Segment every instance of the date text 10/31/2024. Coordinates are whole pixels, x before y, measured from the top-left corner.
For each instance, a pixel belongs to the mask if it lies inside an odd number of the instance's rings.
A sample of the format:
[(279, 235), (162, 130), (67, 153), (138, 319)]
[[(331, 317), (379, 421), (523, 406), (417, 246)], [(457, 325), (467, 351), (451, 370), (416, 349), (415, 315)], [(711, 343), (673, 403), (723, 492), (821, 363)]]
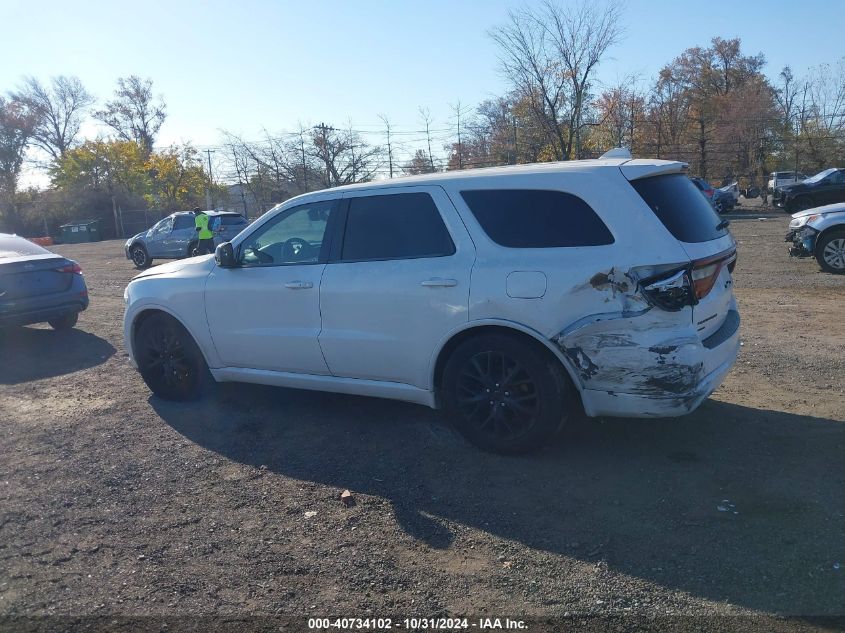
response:
[(509, 618), (480, 618), (473, 620), (466, 618), (407, 618), (396, 620), (389, 618), (308, 618), (308, 628), (312, 630), (326, 629), (383, 631), (396, 629), (411, 630), (465, 630), (469, 629), (488, 630), (528, 630), (527, 624), (522, 620), (513, 620)]

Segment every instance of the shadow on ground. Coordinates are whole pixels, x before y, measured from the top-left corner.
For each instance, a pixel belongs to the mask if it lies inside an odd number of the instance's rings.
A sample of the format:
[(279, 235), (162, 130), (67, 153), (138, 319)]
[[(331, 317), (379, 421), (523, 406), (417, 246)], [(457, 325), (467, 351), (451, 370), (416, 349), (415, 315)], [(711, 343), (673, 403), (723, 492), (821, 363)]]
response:
[(527, 546), (588, 561), (605, 561), (611, 569), (703, 597), (770, 612), (810, 614), (845, 614), (845, 423), (729, 404), (711, 400), (689, 417), (663, 420), (583, 421), (538, 455), (510, 458), (481, 453), (463, 442), (429, 410), (402, 403), (245, 385), (218, 385), (216, 396), (198, 404), (182, 405), (151, 399), (152, 406), (169, 425), (191, 440), (234, 461), (262, 467), (293, 478), (384, 498), (394, 505), (397, 520), (407, 533), (435, 548), (449, 548), (453, 537), (449, 522), (457, 522)]
[(115, 353), (115, 348), (105, 340), (95, 335), (76, 329), (61, 331), (30, 327), (0, 328), (0, 384), (14, 385), (30, 381), (64, 375), (95, 366), (103, 363)]

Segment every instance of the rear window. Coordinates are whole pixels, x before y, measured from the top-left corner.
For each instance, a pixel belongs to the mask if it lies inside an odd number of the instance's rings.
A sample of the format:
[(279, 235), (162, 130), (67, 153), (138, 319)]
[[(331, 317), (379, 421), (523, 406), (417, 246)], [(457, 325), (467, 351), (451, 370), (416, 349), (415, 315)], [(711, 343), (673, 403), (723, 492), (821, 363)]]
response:
[(499, 245), (511, 248), (548, 248), (605, 245), (614, 243), (614, 239), (608, 228), (591, 207), (581, 198), (565, 192), (548, 190), (472, 190), (460, 192), (462, 197), (478, 222), (490, 238)]
[(30, 241), (20, 237), (14, 236), (2, 236), (0, 239), (0, 259), (36, 255), (52, 254), (49, 251)]
[(714, 240), (727, 234), (726, 228), (716, 229), (721, 220), (709, 202), (693, 184), (687, 176), (682, 174), (672, 174), (633, 180), (631, 185), (675, 238), (682, 242), (695, 243)]

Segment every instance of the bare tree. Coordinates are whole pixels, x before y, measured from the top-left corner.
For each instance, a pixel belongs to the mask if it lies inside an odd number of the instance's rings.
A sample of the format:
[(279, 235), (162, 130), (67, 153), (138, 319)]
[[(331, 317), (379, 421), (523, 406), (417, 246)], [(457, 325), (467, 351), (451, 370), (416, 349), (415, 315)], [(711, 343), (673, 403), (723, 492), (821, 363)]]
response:
[(324, 187), (338, 186), (352, 183), (354, 178), (356, 182), (366, 182), (372, 180), (378, 168), (378, 158), (381, 153), (381, 148), (367, 145), (356, 132), (340, 130), (324, 123), (314, 126), (311, 148), (311, 156), (324, 166), (321, 176)]
[(582, 1), (574, 5), (564, 7), (547, 0), (544, 4), (546, 26), (558, 55), (569, 89), (568, 149), (571, 154), (574, 139), (576, 157), (581, 158), (583, 119), (588, 100), (591, 81), (596, 68), (610, 47), (617, 43), (621, 36), (620, 18), (621, 8), (615, 0), (611, 0), (603, 6), (595, 2)]
[(508, 24), (493, 30), (490, 35), (499, 46), (501, 69), (519, 95), (527, 100), (536, 119), (544, 128), (555, 158), (564, 160), (581, 154), (581, 130), (589, 99), (590, 84), (596, 68), (610, 47), (620, 39), (620, 5), (614, 0), (601, 5), (584, 0), (568, 7), (546, 0), (539, 9), (525, 9), (510, 13)]
[(111, 101), (106, 102), (104, 109), (96, 111), (93, 116), (117, 132), (119, 138), (136, 142), (149, 154), (152, 150), (155, 138), (166, 117), (166, 106), (161, 96), (156, 101), (152, 92), (152, 79), (143, 80), (137, 76), (132, 75), (126, 78), (119, 78), (115, 98)]
[[(421, 120), (425, 128), (426, 137), (428, 152), (428, 158), (430, 165), (430, 171), (434, 173), (435, 169), (433, 154), (431, 147), (431, 125), (433, 121), (429, 109), (427, 108), (420, 107), (419, 110)], [(415, 160), (417, 157), (415, 154)]]
[(75, 145), (86, 112), (95, 101), (94, 97), (88, 92), (78, 78), (60, 75), (52, 78), (49, 86), (42, 85), (34, 76), (25, 78), (21, 87), (13, 95), (14, 99), (24, 104), (35, 117), (36, 124), (32, 134), (33, 144), (48, 153), (55, 160), (62, 158), (68, 150)]

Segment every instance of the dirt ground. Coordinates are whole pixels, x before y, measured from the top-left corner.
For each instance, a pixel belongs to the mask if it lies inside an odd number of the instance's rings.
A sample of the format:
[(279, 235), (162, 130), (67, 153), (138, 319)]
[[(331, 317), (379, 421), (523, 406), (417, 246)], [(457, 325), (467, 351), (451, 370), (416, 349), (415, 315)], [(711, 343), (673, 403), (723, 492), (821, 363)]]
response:
[[(413, 404), (245, 385), (219, 385), (215, 396), (197, 404), (179, 405), (154, 399), (126, 358), (122, 343), (123, 288), (135, 273), (118, 241), (54, 247), (82, 264), (92, 301), (74, 331), (59, 333), (39, 325), (0, 332), (0, 615), (89, 615), (280, 614), (302, 616), (560, 616), (576, 614), (703, 615), (760, 614), (845, 616), (845, 277), (822, 273), (814, 261), (789, 259), (784, 239), (787, 215), (735, 218), (731, 227), (740, 247), (734, 281), (743, 319), (741, 356), (723, 386), (691, 416), (664, 420), (605, 419), (578, 421), (542, 453), (517, 459), (484, 454), (469, 446), (431, 411)], [(357, 503), (347, 509), (337, 498), (347, 488)]]

